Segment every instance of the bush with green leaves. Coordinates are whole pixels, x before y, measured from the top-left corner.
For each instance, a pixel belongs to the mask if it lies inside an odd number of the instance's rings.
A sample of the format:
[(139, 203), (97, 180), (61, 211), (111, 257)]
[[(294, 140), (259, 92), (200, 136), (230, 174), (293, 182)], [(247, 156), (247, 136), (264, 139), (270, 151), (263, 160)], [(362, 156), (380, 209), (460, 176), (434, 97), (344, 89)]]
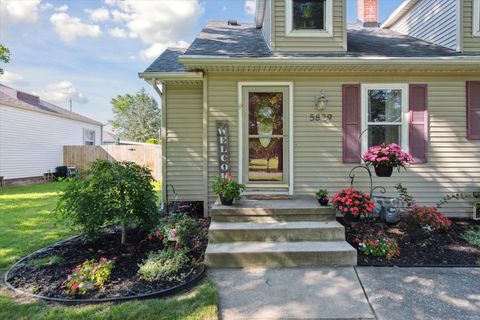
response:
[(112, 162), (104, 160), (97, 160), (92, 162), (89, 169), (78, 176), (69, 180), (64, 192), (61, 196), (57, 205), (56, 212), (64, 223), (90, 237), (94, 237), (98, 232), (111, 225), (118, 224), (122, 226), (122, 244), (126, 244), (127, 226), (134, 225), (147, 230), (158, 223), (158, 212), (156, 204), (157, 196), (152, 185), (153, 178), (149, 169), (138, 165), (132, 162)]
[(480, 227), (474, 227), (470, 229), (466, 231), (465, 231), (463, 236), (464, 238), (469, 244), (477, 246), (480, 246)]
[(166, 249), (158, 251), (153, 251), (149, 253), (147, 258), (139, 266), (138, 274), (140, 278), (148, 282), (163, 281), (181, 281), (187, 274), (180, 272), (189, 266), (190, 260), (185, 251), (183, 250), (176, 250), (168, 246)]

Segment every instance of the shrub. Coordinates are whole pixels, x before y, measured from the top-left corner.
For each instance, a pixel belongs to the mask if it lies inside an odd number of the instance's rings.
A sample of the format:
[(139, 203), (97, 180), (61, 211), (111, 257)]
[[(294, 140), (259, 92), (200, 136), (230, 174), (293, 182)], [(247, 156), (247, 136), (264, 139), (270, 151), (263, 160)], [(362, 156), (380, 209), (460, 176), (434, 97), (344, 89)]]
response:
[(464, 238), (469, 244), (477, 246), (480, 246), (480, 227), (474, 227), (476, 228), (472, 228), (466, 231), (465, 232), (463, 236)]
[(339, 191), (333, 198), (333, 205), (335, 209), (343, 214), (350, 214), (353, 216), (366, 215), (374, 210), (375, 206), (374, 202), (370, 198), (370, 196), (363, 193), (353, 188), (349, 188)]
[(157, 251), (153, 251), (149, 253), (147, 259), (143, 261), (143, 263), (139, 265), (138, 276), (142, 279), (149, 282), (160, 281), (177, 281), (182, 280), (181, 270), (187, 267), (189, 263), (189, 259), (184, 250), (175, 250), (171, 248), (166, 248), (165, 250)]
[(105, 284), (109, 279), (115, 262), (102, 257), (98, 261), (94, 259), (85, 261), (83, 264), (76, 266), (68, 276), (67, 279), (62, 282), (62, 287), (65, 293), (72, 296), (79, 295), (85, 295), (90, 290), (94, 289), (95, 287), (103, 289)]
[(149, 169), (138, 165), (132, 162), (112, 162), (104, 160), (96, 160), (91, 164), (89, 169), (78, 177), (71, 179), (59, 201), (56, 210), (64, 222), (71, 227), (78, 230), (87, 236), (92, 237), (105, 227), (114, 224), (122, 224), (122, 244), (126, 243), (127, 226), (132, 223), (147, 229), (156, 224), (157, 220), (156, 194), (151, 183), (153, 179)]
[(193, 249), (201, 245), (201, 241), (204, 235), (201, 234), (201, 229), (198, 222), (184, 213), (174, 213), (164, 218), (158, 227), (153, 230), (148, 236), (149, 240), (156, 238), (162, 239), (166, 247), (171, 242), (175, 242), (175, 249), (179, 249), (181, 248), (185, 250)]
[(213, 189), (214, 193), (221, 197), (225, 199), (232, 200), (240, 200), (241, 196), (241, 192), (243, 191), (245, 187), (243, 184), (239, 184), (233, 177), (230, 173), (227, 173), (226, 178), (218, 177), (213, 181)]
[(370, 234), (363, 237), (359, 242), (359, 250), (363, 252), (365, 255), (369, 255), (383, 257), (389, 260), (396, 258), (400, 253), (396, 240), (390, 239), (385, 235), (381, 232), (375, 234)]
[(415, 224), (428, 231), (448, 231), (450, 228), (452, 223), (451, 220), (440, 211), (437, 210), (437, 208), (424, 206), (424, 207), (413, 205), (410, 209), (407, 215), (406, 220), (408, 224)]

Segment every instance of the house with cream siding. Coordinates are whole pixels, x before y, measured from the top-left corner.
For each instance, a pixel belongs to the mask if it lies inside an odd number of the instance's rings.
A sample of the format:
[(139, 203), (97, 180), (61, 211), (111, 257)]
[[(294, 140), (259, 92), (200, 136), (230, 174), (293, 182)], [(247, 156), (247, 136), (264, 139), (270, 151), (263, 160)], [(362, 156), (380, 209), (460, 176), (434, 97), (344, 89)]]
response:
[[(480, 6), (479, 0), (407, 0), (381, 25), (378, 20), (378, 0), (358, 0), (359, 22), (353, 25), (347, 24), (345, 0), (257, 0), (254, 23), (238, 23), (234, 21), (210, 21), (188, 48), (168, 48), (140, 76), (153, 86), (162, 100), (163, 115), (162, 136), (164, 185), (172, 184), (181, 200), (203, 202), (206, 215), (216, 200), (212, 187), (212, 180), (219, 175), (217, 132), (218, 121), (227, 122), (230, 172), (247, 187), (245, 194), (311, 195), (320, 188), (327, 188), (331, 195), (350, 185), (349, 171), (361, 162), (361, 154), (370, 146), (385, 143), (397, 143), (413, 156), (415, 163), (405, 171), (395, 172), (391, 178), (374, 177), (376, 185), (386, 186), (387, 194), (396, 194), (394, 186), (400, 182), (415, 196), (419, 204), (432, 204), (448, 193), (471, 193), (480, 189)], [(445, 206), (444, 210), (449, 216), (472, 217), (472, 202), (457, 201)], [(370, 183), (367, 174), (357, 174), (354, 186), (368, 193)], [(171, 199), (170, 189), (164, 188), (163, 197)], [(267, 107), (262, 102), (266, 100), (276, 102)]]
[(13, 183), (23, 180), (35, 180), (42, 179), (44, 173), (54, 172), (56, 167), (63, 165), (63, 145), (98, 145), (102, 143), (102, 136), (103, 124), (99, 122), (60, 107), (43, 100), (38, 96), (13, 89), (0, 84), (0, 177), (3, 177), (5, 183)]

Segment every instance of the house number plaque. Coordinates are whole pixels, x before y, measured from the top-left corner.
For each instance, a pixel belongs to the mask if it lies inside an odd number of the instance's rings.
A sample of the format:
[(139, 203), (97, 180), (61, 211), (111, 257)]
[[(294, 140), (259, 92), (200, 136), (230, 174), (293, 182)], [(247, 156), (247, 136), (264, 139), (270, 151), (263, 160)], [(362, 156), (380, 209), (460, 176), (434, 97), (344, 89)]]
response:
[(330, 123), (333, 117), (332, 114), (321, 114), (319, 113), (315, 114), (311, 113), (309, 118), (311, 122), (317, 122)]
[(220, 120), (216, 121), (217, 141), (218, 155), (218, 159), (219, 173), (222, 178), (225, 178), (227, 172), (231, 172), (230, 162), (229, 145), (229, 141), (228, 120)]

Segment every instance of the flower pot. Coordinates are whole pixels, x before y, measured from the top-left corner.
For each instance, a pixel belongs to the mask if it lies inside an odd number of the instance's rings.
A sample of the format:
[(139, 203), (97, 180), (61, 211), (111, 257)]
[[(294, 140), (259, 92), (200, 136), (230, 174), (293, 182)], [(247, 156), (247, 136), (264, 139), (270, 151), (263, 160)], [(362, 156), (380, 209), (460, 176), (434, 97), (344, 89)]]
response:
[(328, 196), (324, 196), (320, 198), (317, 198), (318, 201), (321, 206), (328, 206), (329, 200)]
[(221, 196), (220, 197), (220, 201), (222, 205), (231, 206), (233, 203), (233, 199), (228, 199)]
[(379, 165), (374, 167), (376, 175), (379, 177), (391, 177), (391, 176), (393, 172), (393, 166)]

